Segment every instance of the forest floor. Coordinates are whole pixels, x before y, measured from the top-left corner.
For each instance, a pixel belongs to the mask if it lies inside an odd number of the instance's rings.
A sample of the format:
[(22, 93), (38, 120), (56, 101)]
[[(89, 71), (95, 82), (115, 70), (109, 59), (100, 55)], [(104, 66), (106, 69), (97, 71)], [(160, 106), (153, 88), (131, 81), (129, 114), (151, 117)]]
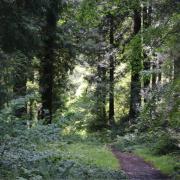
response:
[(111, 149), (116, 158), (118, 159), (121, 165), (121, 168), (125, 173), (130, 180), (166, 180), (170, 179), (169, 177), (163, 174), (158, 170), (154, 168), (151, 164), (146, 162), (141, 158), (131, 153), (123, 152), (121, 152), (115, 148), (112, 147)]

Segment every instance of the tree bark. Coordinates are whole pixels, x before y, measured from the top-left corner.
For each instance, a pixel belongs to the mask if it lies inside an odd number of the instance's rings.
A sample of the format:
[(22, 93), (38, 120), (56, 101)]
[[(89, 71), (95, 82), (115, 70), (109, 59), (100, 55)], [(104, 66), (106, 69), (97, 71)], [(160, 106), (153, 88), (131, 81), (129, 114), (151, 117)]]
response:
[(96, 108), (96, 114), (97, 128), (100, 129), (107, 127), (107, 123), (106, 110), (106, 97), (107, 93), (106, 86), (106, 67), (101, 67), (103, 66), (98, 65), (97, 70), (98, 75), (97, 78), (97, 84), (95, 93), (96, 99), (96, 105), (95, 110)]
[[(140, 73), (142, 68), (141, 65), (142, 58), (141, 56), (142, 52), (141, 43), (141, 38), (139, 37), (134, 37), (137, 38), (135, 43), (132, 45), (134, 45), (132, 51), (133, 51), (132, 55), (131, 66), (131, 88), (130, 101), (129, 120), (131, 124), (134, 123), (135, 123), (136, 119), (137, 118), (139, 114), (139, 110), (141, 103), (141, 94), (140, 96), (141, 88)], [(135, 36), (140, 32), (141, 28), (141, 16), (140, 7), (134, 10), (134, 36)]]
[(41, 60), (40, 79), (40, 89), (42, 101), (42, 108), (41, 112), (42, 112), (41, 118), (45, 118), (45, 123), (50, 124), (52, 121), (53, 98), (53, 89), (54, 81), (53, 83), (54, 75), (54, 63), (56, 56), (56, 52), (55, 54), (56, 48), (56, 42), (55, 44), (56, 39), (56, 35), (58, 16), (58, 6), (56, 1), (51, 1), (50, 4), (51, 2), (49, 9), (47, 10), (46, 21), (46, 25), (44, 29), (44, 38), (45, 36), (43, 54)]
[(104, 67), (102, 67), (102, 80), (103, 84), (101, 90), (102, 90), (101, 94), (102, 92), (102, 102), (103, 106), (102, 109), (103, 118), (105, 122), (106, 126), (107, 125), (107, 121), (105, 120), (107, 120), (106, 113), (106, 98), (107, 94), (106, 85), (106, 68)]
[(174, 78), (175, 82), (177, 80), (179, 80), (180, 76), (180, 55), (178, 51), (177, 54), (174, 58)]
[(162, 62), (159, 61), (157, 62), (158, 66), (158, 73), (157, 78), (158, 80), (157, 79), (159, 86), (161, 84), (162, 74), (161, 75), (161, 70)]
[[(26, 88), (27, 79), (26, 74), (23, 72), (16, 71), (17, 74), (15, 76), (13, 89), (14, 97), (17, 98), (24, 97), (26, 96), (26, 92), (27, 86)], [(27, 110), (26, 108), (26, 104), (24, 102), (24, 107), (19, 108), (15, 110), (15, 116), (19, 117), (19, 118), (26, 114)]]
[[(152, 22), (151, 18), (152, 8), (150, 5), (148, 8), (147, 4), (143, 9), (143, 30), (146, 30), (151, 24), (151, 20)], [(150, 59), (148, 57), (146, 52), (144, 50), (143, 55), (144, 55), (143, 59), (143, 63), (144, 71), (146, 72), (150, 71)], [(150, 87), (150, 76), (146, 75), (145, 75), (143, 79), (143, 84), (144, 88), (143, 86), (145, 92), (147, 92)], [(147, 98), (145, 94), (144, 99), (144, 103), (148, 102), (147, 101)]]
[(152, 62), (152, 68), (154, 72), (153, 71), (152, 78), (152, 89), (155, 89), (156, 85), (156, 83), (157, 73), (155, 72), (157, 69), (156, 62)]
[[(110, 65), (109, 69), (110, 67), (109, 74), (109, 123), (112, 128), (115, 124), (114, 115), (114, 78), (115, 64), (113, 55), (111, 53), (110, 58)], [(112, 48), (113, 50), (114, 44), (114, 20), (113, 15), (110, 15), (110, 24), (109, 41)]]

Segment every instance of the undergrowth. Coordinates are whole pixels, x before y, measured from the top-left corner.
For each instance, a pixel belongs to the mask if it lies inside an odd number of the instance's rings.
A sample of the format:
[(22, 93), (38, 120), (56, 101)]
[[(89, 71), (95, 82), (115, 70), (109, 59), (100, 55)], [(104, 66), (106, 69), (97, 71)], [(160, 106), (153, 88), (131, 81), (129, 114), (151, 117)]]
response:
[(81, 139), (81, 137), (75, 136), (63, 136), (63, 131), (58, 124), (54, 124), (46, 126), (40, 125), (27, 129), (26, 123), (22, 121), (17, 123), (9, 122), (9, 123), (1, 121), (0, 128), (6, 127), (8, 131), (3, 131), (0, 141), (0, 179), (6, 180), (13, 180), (17, 179), (22, 180), (33, 180), (50, 179), (54, 180), (59, 179), (95, 179), (125, 179), (124, 174), (118, 170), (118, 163), (114, 157), (103, 144), (96, 139), (96, 141)]
[(107, 148), (104, 144), (104, 146), (99, 144), (100, 145), (89, 143), (90, 144), (80, 143), (75, 143), (67, 146), (68, 150), (68, 151), (71, 155), (73, 159), (74, 158), (78, 157), (78, 159), (81, 162), (97, 165), (97, 166), (108, 170), (117, 170), (119, 169), (119, 165), (118, 161), (114, 156)]

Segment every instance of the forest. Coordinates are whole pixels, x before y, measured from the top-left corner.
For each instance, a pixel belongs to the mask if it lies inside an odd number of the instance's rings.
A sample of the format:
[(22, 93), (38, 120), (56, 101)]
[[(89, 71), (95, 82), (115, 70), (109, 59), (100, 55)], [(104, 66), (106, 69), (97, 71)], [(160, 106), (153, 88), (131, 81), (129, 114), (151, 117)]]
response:
[(0, 180), (135, 180), (180, 180), (180, 30), (180, 0), (174, 0), (0, 0)]

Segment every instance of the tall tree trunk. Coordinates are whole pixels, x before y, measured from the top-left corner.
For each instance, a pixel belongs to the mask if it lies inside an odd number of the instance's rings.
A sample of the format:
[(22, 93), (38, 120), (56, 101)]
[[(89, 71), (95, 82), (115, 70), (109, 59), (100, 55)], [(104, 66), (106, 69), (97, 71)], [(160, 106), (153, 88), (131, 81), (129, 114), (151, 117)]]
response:
[[(32, 58), (26, 56), (22, 53), (18, 53), (14, 60), (15, 62), (14, 68), (13, 85), (13, 90), (14, 98), (16, 98), (17, 99), (22, 97), (23, 99), (26, 95), (26, 91), (27, 89), (26, 85), (28, 76), (27, 73), (29, 71), (28, 67), (30, 66), (30, 59)], [(21, 116), (26, 114), (27, 112), (27, 105), (24, 98), (24, 101), (22, 105), (16, 109), (15, 114), (17, 117), (21, 117)]]
[(97, 129), (101, 129), (107, 127), (107, 123), (106, 110), (106, 91), (107, 93), (106, 86), (106, 68), (101, 66), (102, 65), (98, 65), (97, 70), (97, 84), (95, 93), (96, 101), (95, 111), (96, 113), (96, 119)]
[(174, 58), (174, 78), (175, 82), (177, 80), (179, 80), (180, 76), (180, 54), (178, 51), (176, 55)]
[(103, 105), (102, 110), (103, 118), (107, 126), (107, 122), (106, 119), (107, 121), (106, 112), (106, 98), (107, 94), (106, 85), (106, 79), (107, 81), (106, 76), (106, 67), (102, 67), (101, 72), (102, 70), (102, 84), (103, 82), (101, 90), (102, 98), (102, 103)]
[[(109, 84), (110, 82), (109, 87), (109, 123), (112, 128), (115, 124), (114, 115), (114, 78), (115, 64), (113, 55), (110, 55), (110, 63), (109, 80)], [(110, 44), (113, 50), (114, 44), (114, 20), (113, 15), (110, 15), (110, 27), (109, 38)]]
[(157, 68), (155, 60), (153, 63), (152, 61), (152, 68), (153, 72), (152, 77), (152, 89), (155, 89), (156, 85), (157, 73), (156, 72)]
[(55, 44), (56, 38), (57, 23), (58, 17), (58, 5), (56, 1), (51, 0), (49, 9), (47, 10), (46, 21), (46, 25), (44, 31), (44, 35), (45, 37), (43, 54), (41, 60), (40, 80), (40, 89), (42, 101), (42, 115), (41, 117), (46, 119), (45, 123), (50, 124), (52, 121), (52, 112), (53, 106), (52, 108), (53, 100), (53, 87), (54, 81), (53, 83), (54, 71), (54, 63), (56, 56), (55, 52), (56, 48), (56, 42)]
[[(142, 60), (141, 53), (142, 55), (141, 39), (140, 37), (135, 37), (136, 39), (136, 40), (133, 45), (132, 53), (131, 68), (131, 89), (130, 100), (130, 104), (129, 117), (130, 123), (134, 123), (139, 114), (139, 110), (141, 103), (141, 94), (140, 96), (141, 88), (140, 74), (142, 67), (141, 62)], [(141, 14), (140, 7), (134, 10), (134, 36), (135, 36), (139, 33), (141, 29)]]
[(162, 75), (161, 72), (162, 61), (161, 63), (159, 59), (157, 63), (158, 69), (158, 73), (157, 77), (158, 81), (157, 79), (159, 86), (161, 83)]
[[(146, 30), (151, 24), (151, 20), (152, 22), (151, 18), (152, 8), (150, 5), (148, 8), (148, 5), (144, 5), (146, 6), (143, 9), (143, 31), (147, 31)], [(149, 57), (148, 57), (146, 52), (144, 50), (143, 55), (144, 55), (143, 60), (143, 65), (145, 72), (151, 71), (150, 70), (150, 61)], [(149, 75), (145, 75), (143, 79), (143, 84), (144, 88), (143, 86), (145, 92), (147, 92), (150, 87), (150, 77)], [(144, 99), (145, 104), (147, 102), (147, 98), (145, 94)]]
[[(21, 71), (20, 73), (17, 69), (16, 74), (14, 80), (14, 84), (13, 89), (14, 97), (16, 98), (25, 97), (26, 93), (26, 88), (27, 78), (25, 73), (20, 70)], [(20, 108), (16, 109), (15, 114), (15, 116), (19, 117), (23, 117), (21, 116), (26, 114), (26, 103), (24, 103), (24, 106)]]

